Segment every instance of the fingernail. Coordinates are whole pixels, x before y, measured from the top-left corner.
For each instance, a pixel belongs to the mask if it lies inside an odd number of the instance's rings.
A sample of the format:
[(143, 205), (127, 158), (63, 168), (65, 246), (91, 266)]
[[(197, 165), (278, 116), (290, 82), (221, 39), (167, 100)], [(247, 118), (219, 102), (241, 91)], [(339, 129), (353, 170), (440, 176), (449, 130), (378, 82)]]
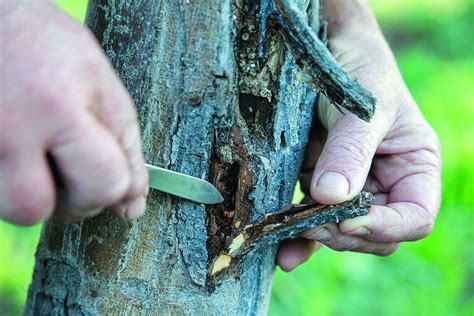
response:
[(137, 219), (138, 218), (142, 216), (145, 210), (146, 204), (146, 200), (144, 197), (140, 197), (136, 199), (129, 205), (125, 214), (126, 219), (131, 220)]
[(145, 190), (144, 196), (145, 198), (148, 197), (149, 191), (149, 186), (147, 186)]
[(105, 208), (101, 207), (99, 208), (98, 208), (88, 211), (86, 217), (92, 217), (97, 215), (103, 211), (104, 209)]
[(73, 216), (73, 217), (82, 218), (82, 219), (92, 217), (96, 215), (97, 215), (103, 211), (103, 207), (99, 207), (99, 208), (84, 210), (79, 210), (71, 208), (66, 209), (65, 213), (66, 213)]
[(114, 206), (114, 208), (113, 208), (116, 214), (125, 219), (126, 217), (127, 207), (127, 203), (121, 203), (118, 205)]
[(370, 230), (366, 227), (364, 226), (362, 226), (352, 231), (348, 232), (347, 233), (347, 234), (352, 235), (361, 236), (368, 235), (370, 234)]
[(341, 195), (345, 195), (349, 194), (349, 181), (345, 176), (340, 173), (331, 171), (325, 171), (320, 177), (314, 187), (322, 189), (336, 193)]
[(319, 241), (324, 242), (329, 241), (332, 237), (331, 232), (326, 228), (321, 228), (314, 231), (304, 235), (305, 238)]

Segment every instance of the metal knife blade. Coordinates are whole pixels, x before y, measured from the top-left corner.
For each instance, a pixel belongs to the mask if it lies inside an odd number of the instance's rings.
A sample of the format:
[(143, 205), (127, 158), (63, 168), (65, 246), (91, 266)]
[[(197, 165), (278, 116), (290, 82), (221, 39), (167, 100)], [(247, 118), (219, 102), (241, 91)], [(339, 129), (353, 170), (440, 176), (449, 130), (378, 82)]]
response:
[(216, 204), (224, 201), (224, 199), (220, 192), (210, 183), (204, 180), (194, 177), (173, 171), (167, 169), (146, 164), (149, 174), (149, 187), (196, 202), (206, 204)]

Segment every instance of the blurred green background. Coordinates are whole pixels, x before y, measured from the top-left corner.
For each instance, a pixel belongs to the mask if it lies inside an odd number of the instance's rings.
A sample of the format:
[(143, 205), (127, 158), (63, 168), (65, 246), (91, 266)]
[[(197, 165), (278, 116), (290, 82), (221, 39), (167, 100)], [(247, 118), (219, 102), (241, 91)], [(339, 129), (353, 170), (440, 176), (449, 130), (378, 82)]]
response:
[[(309, 262), (289, 274), (277, 270), (269, 315), (474, 315), (474, 108), (474, 0), (371, 0), (372, 4), (382, 28), (394, 50), (402, 72), (409, 87), (424, 113), (440, 136), (443, 152), (443, 202), (434, 232), (427, 238), (417, 243), (405, 243), (396, 254), (386, 258), (350, 253), (338, 253), (325, 248), (319, 251)], [(40, 230), (39, 225), (21, 229), (0, 221), (0, 315), (20, 314), (31, 277), (34, 260), (33, 256)], [(59, 4), (77, 19), (83, 20), (86, 0), (58, 0)]]

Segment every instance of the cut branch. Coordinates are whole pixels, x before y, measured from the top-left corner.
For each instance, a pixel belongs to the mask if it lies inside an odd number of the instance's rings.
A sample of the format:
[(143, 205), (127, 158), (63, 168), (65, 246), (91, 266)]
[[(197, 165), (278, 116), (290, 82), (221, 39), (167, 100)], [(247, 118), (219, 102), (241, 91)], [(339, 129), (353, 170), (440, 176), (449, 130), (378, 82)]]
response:
[[(353, 200), (343, 203), (335, 205), (310, 204), (308, 205), (290, 205), (286, 208), (274, 213), (268, 214), (261, 220), (248, 225), (242, 228), (232, 240), (226, 250), (220, 253), (220, 257), (216, 260), (210, 274), (216, 273), (229, 266), (231, 258), (239, 259), (252, 252), (267, 246), (280, 243), (282, 240), (294, 237), (307, 229), (333, 222), (338, 223), (344, 219), (351, 218), (358, 216), (366, 215), (373, 199), (373, 194), (366, 192), (360, 192)], [(225, 265), (221, 264), (225, 260)]]
[(282, 28), (284, 34), (297, 62), (309, 78), (308, 83), (314, 89), (320, 91), (326, 96), (338, 107), (343, 107), (365, 121), (369, 122), (374, 113), (376, 101), (372, 94), (358, 83), (355, 79), (351, 78), (343, 68), (339, 65), (323, 42), (318, 37), (312, 29), (306, 22), (305, 17), (301, 11), (291, 4), (292, 0), (273, 0), (280, 15), (278, 21)]

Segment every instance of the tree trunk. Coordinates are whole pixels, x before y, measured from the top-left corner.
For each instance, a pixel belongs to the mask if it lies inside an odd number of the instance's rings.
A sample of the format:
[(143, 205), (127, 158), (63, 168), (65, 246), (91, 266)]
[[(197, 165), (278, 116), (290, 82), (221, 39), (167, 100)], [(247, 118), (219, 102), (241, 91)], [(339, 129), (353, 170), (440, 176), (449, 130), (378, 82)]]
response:
[(87, 24), (95, 34), (135, 101), (138, 111), (147, 162), (211, 181), (223, 194), (225, 202), (212, 206), (193, 203), (153, 190), (149, 195), (146, 215), (140, 220), (127, 222), (107, 212), (77, 224), (69, 224), (53, 219), (45, 223), (36, 255), (36, 263), (25, 314), (227, 314), (234, 315), (265, 314), (269, 303), (277, 242), (312, 225), (363, 214), (366, 203), (357, 199), (350, 207), (332, 208), (316, 214), (313, 208), (293, 208), (285, 212), (269, 215), (291, 201), (310, 128), (317, 95), (313, 88), (318, 88), (341, 106), (370, 114), (370, 97), (335, 64), (315, 34), (325, 36), (319, 20), (319, 0), (293, 0), (297, 8), (284, 1), (260, 0), (194, 0), (170, 1), (93, 0), (89, 3)]

